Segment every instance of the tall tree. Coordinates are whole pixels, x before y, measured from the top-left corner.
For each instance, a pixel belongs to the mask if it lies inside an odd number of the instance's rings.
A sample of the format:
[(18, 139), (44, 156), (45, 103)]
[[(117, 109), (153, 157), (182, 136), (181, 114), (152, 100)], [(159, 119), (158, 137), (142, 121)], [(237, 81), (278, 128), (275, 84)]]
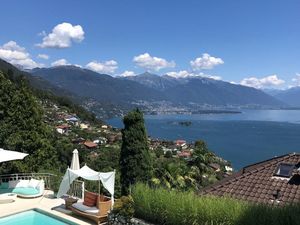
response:
[(25, 160), (21, 162), (13, 162), (7, 163), (7, 172), (15, 172), (19, 171), (23, 172), (32, 171), (37, 171), (41, 169), (47, 169), (53, 167), (56, 161), (56, 154), (55, 150), (51, 144), (51, 131), (47, 125), (43, 123), (43, 114), (42, 109), (28, 87), (26, 81), (21, 78), (17, 81), (12, 82), (9, 77), (0, 72), (0, 109), (1, 113), (0, 120), (0, 146), (9, 149), (29, 153), (29, 156), (25, 158)]
[(124, 127), (122, 131), (122, 143), (120, 159), (121, 185), (122, 190), (122, 195), (128, 195), (130, 192), (130, 186), (134, 184), (139, 181), (147, 182), (151, 179), (152, 173), (152, 161), (149, 149), (146, 131), (144, 123), (143, 113), (137, 109), (128, 113), (123, 119)]
[(210, 153), (205, 142), (201, 140), (197, 140), (195, 143), (195, 146), (194, 151), (192, 157), (192, 163), (199, 168), (200, 172), (204, 172), (207, 168), (206, 164), (210, 163), (210, 160), (212, 156), (211, 151)]

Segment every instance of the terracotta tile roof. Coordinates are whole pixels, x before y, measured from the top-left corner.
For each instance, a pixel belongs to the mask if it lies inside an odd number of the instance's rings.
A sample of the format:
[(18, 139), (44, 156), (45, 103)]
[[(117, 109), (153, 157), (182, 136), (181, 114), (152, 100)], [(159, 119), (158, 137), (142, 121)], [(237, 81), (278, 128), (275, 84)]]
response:
[[(253, 202), (264, 203), (275, 205), (282, 205), (290, 203), (300, 202), (300, 171), (298, 170), (300, 166), (300, 153), (292, 153), (286, 155), (280, 156), (245, 167), (238, 172), (226, 178), (215, 184), (204, 189), (201, 194), (209, 194), (219, 196), (229, 196), (235, 198)], [(296, 166), (292, 169), (292, 173), (290, 177), (281, 177), (274, 174), (282, 163), (292, 164)]]
[(61, 129), (67, 129), (71, 127), (68, 125), (63, 125), (65, 124), (56, 126), (56, 128)]
[(216, 170), (220, 170), (221, 168), (221, 166), (219, 164), (215, 163), (210, 163), (209, 165), (212, 169)]
[(186, 151), (182, 151), (177, 154), (179, 157), (187, 157), (187, 158), (191, 157), (191, 152), (188, 150), (184, 150)]
[(186, 144), (186, 141), (184, 140), (177, 140), (175, 141), (176, 145), (181, 145)]
[(97, 147), (97, 144), (90, 141), (86, 141), (85, 140), (84, 145), (89, 148), (93, 148)]

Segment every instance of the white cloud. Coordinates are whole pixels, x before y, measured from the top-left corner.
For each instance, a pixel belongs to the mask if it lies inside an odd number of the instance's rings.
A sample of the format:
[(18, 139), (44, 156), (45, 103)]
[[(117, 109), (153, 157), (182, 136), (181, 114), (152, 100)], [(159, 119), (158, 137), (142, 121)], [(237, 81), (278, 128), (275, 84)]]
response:
[(185, 70), (181, 70), (183, 71), (173, 72), (171, 72), (165, 73), (169, 76), (176, 78), (180, 78), (195, 77), (201, 77), (208, 78), (216, 80), (221, 80), (222, 78), (222, 77), (214, 75), (205, 74), (201, 72), (199, 73), (190, 72)]
[(291, 85), (294, 86), (300, 86), (300, 73), (296, 73), (296, 77), (292, 79), (292, 82), (296, 85)]
[(38, 63), (31, 59), (30, 55), (26, 50), (25, 48), (20, 46), (14, 41), (10, 41), (4, 44), (5, 45), (0, 46), (0, 58), (1, 58), (10, 63), (21, 67), (25, 69), (31, 69), (37, 67), (41, 67), (45, 65)]
[(37, 57), (41, 59), (45, 59), (45, 60), (49, 59), (49, 56), (45, 54), (38, 54), (38, 56)]
[(218, 80), (222, 80), (222, 77), (221, 76), (213, 75), (208, 75), (204, 74), (203, 77), (212, 78), (210, 79)]
[(59, 66), (70, 65), (67, 61), (66, 59), (60, 59), (56, 61), (55, 60), (52, 64), (51, 62), (51, 66), (56, 67), (54, 66)]
[(204, 53), (203, 55), (202, 53), (202, 57), (199, 57), (194, 60), (190, 61), (190, 64), (194, 70), (203, 70), (212, 69), (216, 66), (219, 65), (224, 64), (224, 62), (221, 58), (217, 58), (209, 55), (208, 53)]
[(125, 77), (136, 76), (135, 72), (131, 71), (126, 71), (128, 70), (124, 71), (122, 74), (118, 75), (121, 77)]
[(172, 68), (176, 66), (175, 62), (173, 61), (168, 62), (166, 59), (156, 57), (152, 57), (149, 53), (145, 53), (138, 56), (133, 57), (133, 61), (137, 66), (150, 70), (158, 71), (165, 68)]
[(183, 71), (176, 71), (178, 72), (174, 71), (165, 73), (169, 76), (176, 78), (184, 78), (189, 77), (193, 74), (185, 70), (181, 70)]
[(286, 82), (283, 80), (278, 78), (278, 77), (276, 74), (261, 78), (253, 77), (245, 78), (239, 83), (242, 85), (256, 88), (260, 89), (261, 88), (265, 88), (277, 86), (284, 84)]
[(78, 64), (72, 64), (75, 66), (81, 68), (82, 68), (84, 67)]
[(86, 69), (87, 68), (96, 72), (100, 73), (109, 74), (113, 74), (118, 67), (118, 63), (117, 62), (113, 60), (108, 60), (110, 61), (100, 62), (94, 61), (90, 62), (86, 65)]
[(51, 33), (47, 34), (44, 31), (40, 34), (44, 36), (43, 38), (43, 42), (36, 45), (39, 47), (44, 48), (66, 48), (71, 47), (73, 41), (78, 43), (84, 40), (84, 33), (83, 28), (79, 25), (73, 25), (69, 23), (64, 22), (64, 23), (59, 24), (54, 27)]

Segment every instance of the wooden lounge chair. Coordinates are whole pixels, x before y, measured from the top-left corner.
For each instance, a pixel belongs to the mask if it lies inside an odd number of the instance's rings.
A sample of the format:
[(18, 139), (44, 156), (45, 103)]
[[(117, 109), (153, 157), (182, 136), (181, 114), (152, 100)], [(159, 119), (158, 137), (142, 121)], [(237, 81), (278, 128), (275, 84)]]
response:
[(70, 208), (70, 209), (73, 213), (78, 215), (92, 220), (96, 222), (97, 225), (107, 221), (108, 212), (111, 210), (112, 203), (111, 199), (105, 196), (101, 195), (98, 198), (98, 202), (96, 207), (90, 207), (83, 205), (83, 202), (78, 202), (73, 204)]

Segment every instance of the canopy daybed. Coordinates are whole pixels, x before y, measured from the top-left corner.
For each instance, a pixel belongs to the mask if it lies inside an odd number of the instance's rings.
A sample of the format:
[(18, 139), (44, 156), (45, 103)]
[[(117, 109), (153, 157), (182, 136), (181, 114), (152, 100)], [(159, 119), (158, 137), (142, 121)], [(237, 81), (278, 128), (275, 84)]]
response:
[[(98, 194), (83, 191), (85, 195), (90, 195), (82, 197), (85, 200), (81, 200), (76, 203), (72, 204), (70, 207), (73, 213), (80, 215), (93, 220), (98, 224), (106, 221), (108, 213), (112, 207), (114, 203), (114, 197), (115, 175), (115, 171), (109, 172), (104, 173), (95, 171), (91, 169), (85, 165), (81, 169), (75, 170), (68, 168), (66, 172), (60, 185), (59, 192), (58, 190), (57, 197), (59, 198), (67, 194), (73, 181), (79, 177), (88, 180), (98, 181), (102, 183), (105, 189), (111, 194), (111, 198)], [(96, 194), (96, 198), (94, 204), (87, 204), (89, 196), (95, 196)]]

